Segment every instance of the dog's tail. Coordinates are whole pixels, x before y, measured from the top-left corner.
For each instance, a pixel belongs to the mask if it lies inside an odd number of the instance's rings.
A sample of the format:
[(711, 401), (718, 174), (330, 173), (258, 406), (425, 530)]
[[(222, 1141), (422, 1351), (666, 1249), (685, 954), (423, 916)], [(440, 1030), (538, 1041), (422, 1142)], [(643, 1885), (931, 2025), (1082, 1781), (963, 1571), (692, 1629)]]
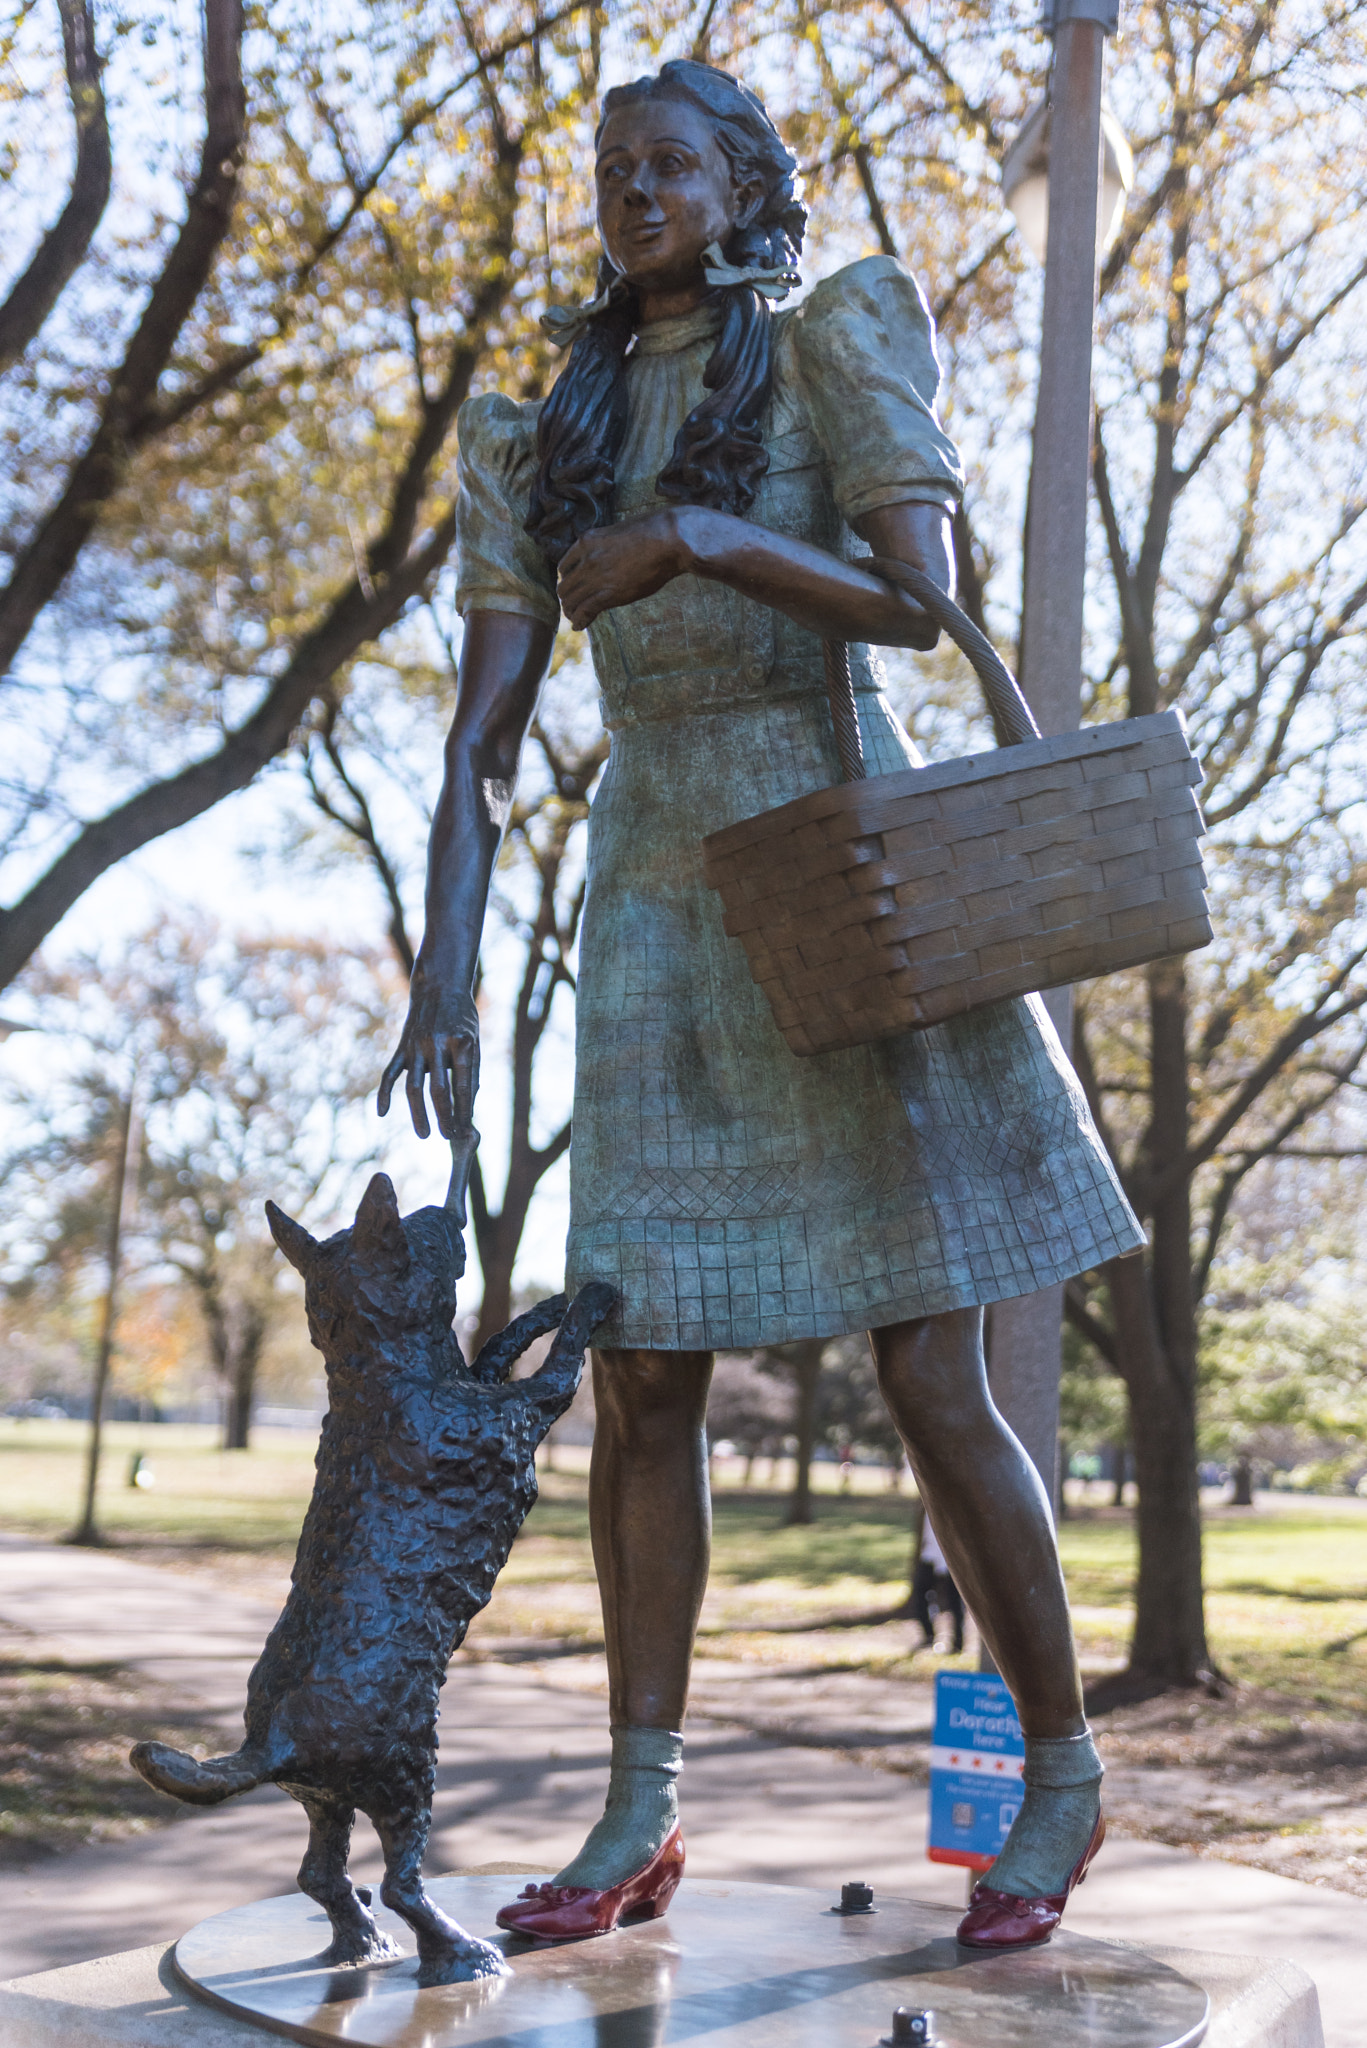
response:
[(204, 1806), (215, 1805), (258, 1786), (275, 1773), (261, 1751), (247, 1744), (233, 1754), (201, 1761), (161, 1743), (148, 1741), (137, 1744), (130, 1753), (130, 1765), (153, 1787), (184, 1802)]

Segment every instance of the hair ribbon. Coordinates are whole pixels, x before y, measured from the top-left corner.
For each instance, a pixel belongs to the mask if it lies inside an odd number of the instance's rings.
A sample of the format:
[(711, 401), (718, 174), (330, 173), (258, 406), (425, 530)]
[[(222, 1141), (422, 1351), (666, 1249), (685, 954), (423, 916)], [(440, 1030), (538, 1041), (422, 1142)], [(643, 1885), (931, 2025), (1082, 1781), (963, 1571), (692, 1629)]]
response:
[(710, 283), (717, 287), (749, 286), (763, 296), (773, 299), (782, 299), (801, 282), (800, 273), (793, 262), (765, 268), (755, 265), (738, 267), (727, 263), (720, 244), (714, 241), (702, 251), (701, 259)]
[(572, 346), (593, 319), (604, 313), (627, 293), (629, 287), (626, 280), (618, 275), (592, 300), (578, 307), (551, 306), (540, 316), (539, 325), (554, 347), (562, 349)]
[[(729, 265), (720, 244), (714, 241), (702, 251), (701, 258), (709, 284), (714, 288), (748, 286), (767, 298), (781, 300), (801, 282), (800, 271), (791, 263), (770, 267)], [(572, 346), (593, 319), (604, 313), (629, 290), (628, 282), (619, 274), (594, 299), (578, 307), (551, 306), (540, 317), (539, 324), (553, 346), (561, 350)]]

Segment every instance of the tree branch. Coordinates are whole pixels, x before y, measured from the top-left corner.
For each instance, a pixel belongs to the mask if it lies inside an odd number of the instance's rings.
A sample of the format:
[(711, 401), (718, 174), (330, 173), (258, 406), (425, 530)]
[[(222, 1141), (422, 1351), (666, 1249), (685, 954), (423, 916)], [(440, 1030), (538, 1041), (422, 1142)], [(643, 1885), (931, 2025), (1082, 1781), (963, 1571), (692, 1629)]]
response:
[[(1245, 1177), (1257, 1165), (1271, 1159), (1312, 1154), (1289, 1154), (1284, 1150), (1285, 1140), (1312, 1120), (1352, 1080), (1367, 1053), (1367, 1037), (1363, 1037), (1349, 1059), (1330, 1072), (1329, 1083), (1319, 1094), (1294, 1106), (1261, 1144), (1243, 1151), (1237, 1164), (1226, 1168), (1220, 1179), (1207, 1221), (1203, 1253), (1193, 1276), (1194, 1297), (1198, 1302), (1204, 1294), (1233, 1197)], [(1361, 1150), (1331, 1156), (1363, 1156)]]
[(871, 222), (883, 253), (895, 259), (899, 258), (900, 253), (892, 233), (876, 186), (868, 144), (861, 138), (854, 140), (850, 151), (864, 194)]
[(1098, 407), (1093, 444), (1093, 481), (1104, 529), (1120, 614), (1125, 661), (1129, 679), (1129, 711), (1131, 716), (1145, 715), (1158, 709), (1159, 681), (1154, 653), (1152, 629), (1143, 616), (1135, 576), (1124, 543), (1111, 486), (1104, 436), (1104, 416)]
[(110, 137), (90, 0), (58, 0), (63, 40), (65, 68), (76, 133), (76, 158), (68, 202), (0, 309), (0, 376), (12, 365), (39, 332), (64, 288), (83, 260), (109, 199), (112, 167)]
[(416, 953), (409, 934), (397, 871), (379, 840), (367, 798), (346, 767), (336, 735), (338, 705), (329, 700), (315, 736), (353, 807), (349, 813), (333, 800), (320, 782), (311, 750), (304, 752), (304, 773), (316, 809), (356, 841), (363, 850), (378, 879), (388, 907), (388, 936), (405, 974), (411, 981)]
[(130, 434), (153, 400), (157, 385), (185, 322), (198, 299), (227, 230), (236, 193), (246, 119), (241, 63), (244, 0), (204, 0), (204, 63), (205, 135), (198, 174), (188, 199), (186, 219), (157, 280), (121, 364), (110, 379), (109, 394), (92, 437), (71, 470), (64, 491), (17, 560), (0, 599), (0, 676), (7, 672), (40, 612), (59, 590), (126, 469)]
[(1155, 1182), (1152, 1200), (1161, 1200), (1180, 1174), (1189, 1177), (1214, 1156), (1234, 1128), (1301, 1047), (1345, 1019), (1360, 1012), (1367, 1003), (1367, 988), (1331, 1007), (1326, 1007), (1367, 955), (1364, 947), (1349, 960), (1309, 1009), (1286, 1030), (1240, 1086), (1228, 1108), (1217, 1117), (1195, 1146), (1190, 1148), (1184, 1161), (1174, 1163)]
[(1118, 1370), (1118, 1354), (1114, 1334), (1100, 1319), (1091, 1308), (1078, 1280), (1070, 1279), (1064, 1287), (1064, 1310), (1066, 1320), (1091, 1344), (1103, 1361), (1113, 1370)]
[(940, 52), (917, 30), (902, 0), (887, 0), (889, 10), (921, 62), (939, 82), (951, 113), (981, 135), (991, 150), (1000, 155), (1002, 151), (1002, 140), (987, 103), (973, 101), (951, 71)]
[(1175, 493), (1184, 490), (1209, 458), (1224, 437), (1249, 409), (1260, 404), (1276, 375), (1291, 362), (1307, 340), (1311, 339), (1322, 325), (1367, 279), (1367, 262), (1366, 258), (1321, 304), (1299, 322), (1289, 338), (1268, 353), (1247, 390), (1237, 394), (1232, 402), (1212, 425), (1190, 459), (1174, 472)]
[(1282, 757), (1295, 714), (1308, 695), (1324, 657), (1367, 608), (1367, 576), (1363, 577), (1341, 604), (1332, 620), (1318, 633), (1302, 642), (1303, 652), (1294, 680), (1280, 708), (1254, 773), (1221, 805), (1207, 808), (1207, 822), (1212, 825), (1224, 823), (1243, 812), (1266, 789), (1285, 764)]
[(942, 327), (953, 310), (960, 296), (975, 284), (983, 272), (1008, 246), (1013, 230), (1008, 229), (1002, 231), (967, 269), (958, 275), (932, 308), (936, 327)]

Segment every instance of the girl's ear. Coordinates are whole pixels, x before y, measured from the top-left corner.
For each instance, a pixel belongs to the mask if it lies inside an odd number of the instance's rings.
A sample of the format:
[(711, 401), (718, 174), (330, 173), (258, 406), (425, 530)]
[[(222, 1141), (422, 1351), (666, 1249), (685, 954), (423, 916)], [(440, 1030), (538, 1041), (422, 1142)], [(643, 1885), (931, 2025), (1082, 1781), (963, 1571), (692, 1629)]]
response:
[(736, 205), (735, 231), (746, 230), (753, 225), (764, 204), (765, 188), (762, 178), (754, 174), (734, 176), (733, 183)]

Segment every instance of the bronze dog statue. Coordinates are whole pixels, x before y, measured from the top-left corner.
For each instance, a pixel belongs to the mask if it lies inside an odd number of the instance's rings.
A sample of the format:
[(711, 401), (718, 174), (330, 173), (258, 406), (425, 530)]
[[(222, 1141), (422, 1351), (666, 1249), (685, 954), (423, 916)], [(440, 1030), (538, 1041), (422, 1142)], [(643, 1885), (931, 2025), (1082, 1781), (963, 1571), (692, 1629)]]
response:
[[(138, 1744), (130, 1760), (147, 1782), (183, 1801), (210, 1806), (266, 1782), (278, 1783), (305, 1807), (311, 1828), (298, 1886), (327, 1912), (334, 1936), (325, 1960), (337, 1966), (385, 1961), (400, 1954), (369, 1912), (370, 1893), (351, 1884), (346, 1865), (355, 1810), (367, 1814), (381, 1840), (385, 1869), (380, 1898), (414, 1928), (423, 1986), (501, 1975), (507, 1967), (498, 1948), (469, 1936), (431, 1903), (420, 1879), (434, 1792), (438, 1698), (450, 1657), (485, 1603), (537, 1492), (534, 1451), (575, 1395), (588, 1339), (615, 1299), (607, 1285), (587, 1285), (572, 1304), (556, 1296), (518, 1318), (467, 1366), (451, 1327), (465, 1248), (455, 1211), (431, 1206), (402, 1219), (389, 1177), (377, 1173), (361, 1200), (353, 1227), (321, 1242), (270, 1203), (266, 1211), (277, 1244), (304, 1277), (310, 1335), (326, 1361), (329, 1401), (317, 1457), (315, 1486), (298, 1545), (289, 1598), (249, 1679), (244, 1742), (233, 1754), (200, 1762), (159, 1742)], [(529, 1379), (510, 1383), (508, 1374), (530, 1342), (561, 1325), (546, 1363)]]

